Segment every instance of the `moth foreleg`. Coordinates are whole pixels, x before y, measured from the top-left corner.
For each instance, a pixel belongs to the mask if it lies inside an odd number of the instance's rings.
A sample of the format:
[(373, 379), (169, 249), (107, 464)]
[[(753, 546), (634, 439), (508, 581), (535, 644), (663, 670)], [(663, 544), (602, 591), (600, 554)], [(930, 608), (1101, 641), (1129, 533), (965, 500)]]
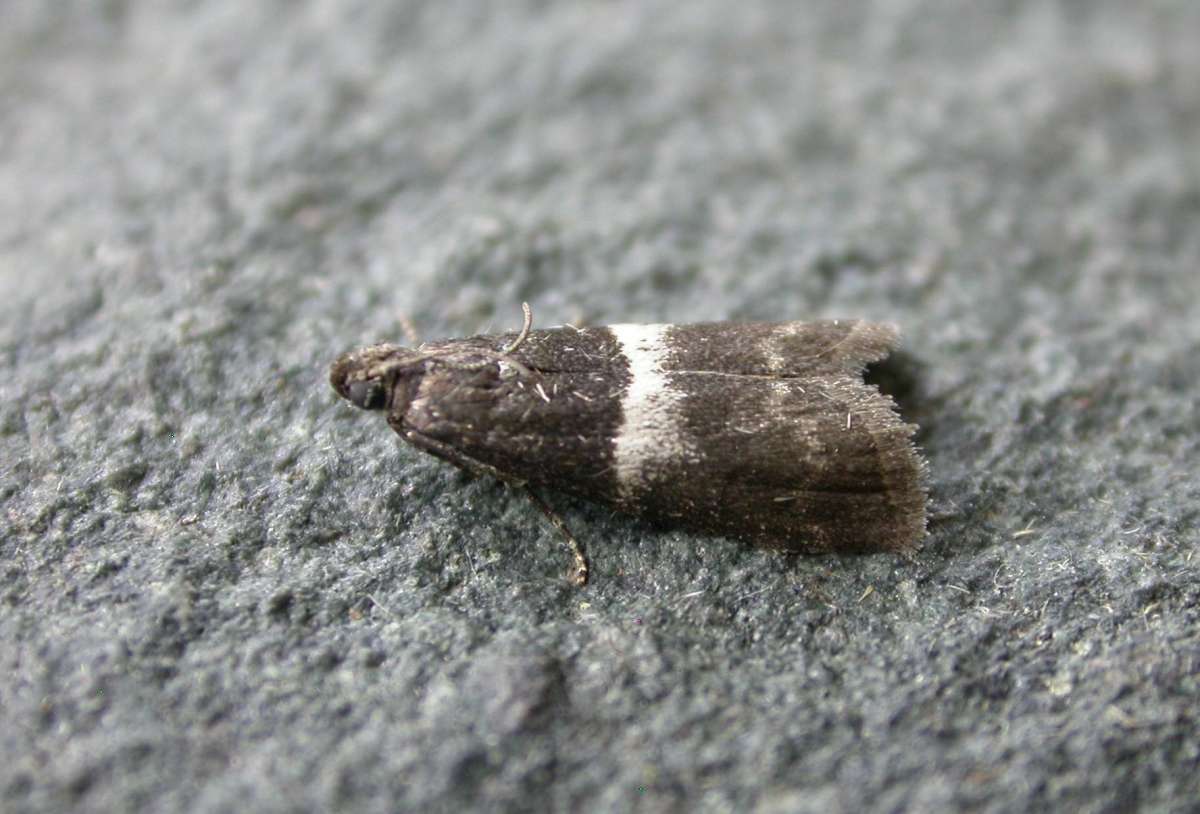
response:
[(589, 572), (589, 565), (583, 545), (575, 538), (559, 515), (536, 493), (521, 480), (504, 473), (490, 465), (466, 455), (452, 446), (412, 430), (400, 429), (401, 436), (415, 447), (450, 463), (472, 474), (490, 476), (510, 485), (521, 488), (564, 538), (572, 552), (574, 562), (569, 578), (574, 585), (581, 587), (587, 583)]
[(489, 464), (466, 455), (452, 446), (412, 430), (400, 429), (399, 433), (402, 438), (417, 448), (452, 464), (474, 475), (481, 476), (489, 476), (515, 487), (524, 486), (524, 481), (502, 472)]

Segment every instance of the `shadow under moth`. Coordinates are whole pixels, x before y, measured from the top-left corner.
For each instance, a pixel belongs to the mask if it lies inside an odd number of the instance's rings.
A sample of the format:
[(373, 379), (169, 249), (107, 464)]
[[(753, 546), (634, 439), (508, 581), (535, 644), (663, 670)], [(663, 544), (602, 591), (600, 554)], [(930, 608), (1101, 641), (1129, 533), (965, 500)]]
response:
[(909, 552), (925, 534), (924, 464), (910, 440), (916, 427), (901, 422), (892, 399), (862, 381), (865, 366), (886, 358), (899, 340), (895, 327), (854, 320), (739, 324), (731, 323), (636, 325), (532, 330), (528, 305), (521, 332), (431, 342), (412, 349), (390, 344), (373, 345), (344, 355), (331, 366), (330, 381), (337, 393), (358, 408), (383, 411), (391, 428), (413, 446), (469, 471), (523, 487), (567, 539), (574, 552), (573, 582), (585, 584), (589, 568), (582, 548), (534, 489), (545, 487), (575, 494), (654, 521), (790, 552)]

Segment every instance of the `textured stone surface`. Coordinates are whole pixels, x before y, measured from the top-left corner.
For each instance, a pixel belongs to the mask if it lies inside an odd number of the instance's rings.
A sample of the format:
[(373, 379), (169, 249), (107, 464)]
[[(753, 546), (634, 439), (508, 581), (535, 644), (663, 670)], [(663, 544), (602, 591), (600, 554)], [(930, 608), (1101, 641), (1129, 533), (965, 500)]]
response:
[[(1200, 341), (1200, 7), (1188, 2), (834, 3), (485, 3), (53, 3), (7, 0), (0, 38), (0, 808), (22, 810), (389, 810), (413, 808), (832, 811), (1184, 808), (1200, 796), (1198, 500)], [(581, 593), (566, 585), (562, 543), (521, 497), (401, 447), (385, 428), (339, 403), (323, 379), (335, 354), (371, 339), (400, 339), (407, 319), (427, 338), (517, 327), (524, 298), (540, 323), (857, 316), (902, 324), (909, 358), (905, 402), (931, 464), (934, 522), (918, 558), (784, 558), (714, 539), (646, 528), (595, 506), (555, 500), (594, 554), (594, 583)]]

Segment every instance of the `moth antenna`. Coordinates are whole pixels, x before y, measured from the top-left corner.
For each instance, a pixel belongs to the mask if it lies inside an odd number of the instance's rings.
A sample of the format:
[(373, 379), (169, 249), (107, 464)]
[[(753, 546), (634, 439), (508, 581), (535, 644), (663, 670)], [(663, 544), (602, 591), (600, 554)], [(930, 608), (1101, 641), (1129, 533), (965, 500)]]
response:
[(410, 317), (405, 315), (400, 318), (400, 328), (409, 344), (415, 347), (420, 343), (419, 334), (414, 323)]
[(506, 362), (514, 367), (525, 376), (531, 375), (530, 369), (512, 357), (511, 354), (521, 347), (527, 338), (532, 327), (532, 312), (528, 302), (522, 302), (522, 308), (524, 319), (522, 328), (515, 340), (503, 349), (498, 351), (482, 349), (472, 351), (489, 357), (494, 361), (452, 365), (457, 369), (469, 371), (480, 370), (489, 366), (495, 362)]
[(522, 375), (531, 376), (532, 372), (529, 368), (504, 352), (491, 350), (483, 348), (474, 348), (471, 353), (488, 357), (489, 361), (474, 362), (466, 363), (444, 358), (459, 352), (452, 350), (442, 353), (429, 354), (421, 358), (442, 358), (447, 366), (455, 369), (469, 372), (482, 370), (500, 362), (508, 363), (518, 370)]
[(398, 360), (393, 359), (378, 363), (367, 369), (366, 378), (380, 378), (388, 376), (402, 369), (410, 364), (412, 360)]
[(514, 352), (520, 347), (527, 338), (532, 325), (532, 314), (530, 306), (527, 302), (522, 302), (522, 308), (524, 319), (522, 328), (516, 339), (499, 353), (505, 356)]
[(488, 357), (490, 361), (465, 363), (454, 361), (452, 357), (461, 352), (453, 348), (449, 348), (426, 353), (414, 359), (409, 359), (408, 363), (438, 358), (454, 369), (468, 372), (481, 370), (499, 362), (505, 362), (513, 366), (523, 375), (529, 376), (533, 373), (529, 368), (511, 356), (527, 339), (532, 325), (532, 312), (528, 303), (522, 303), (524, 318), (524, 324), (516, 339), (503, 349), (498, 351), (482, 348), (473, 348), (471, 353)]

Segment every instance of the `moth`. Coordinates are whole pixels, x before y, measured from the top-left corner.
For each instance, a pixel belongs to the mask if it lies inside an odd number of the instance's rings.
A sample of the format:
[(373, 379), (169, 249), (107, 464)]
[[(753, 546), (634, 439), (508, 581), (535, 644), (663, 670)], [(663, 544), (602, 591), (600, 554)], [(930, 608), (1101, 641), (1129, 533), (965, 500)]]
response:
[(584, 550), (535, 491), (542, 488), (561, 490), (661, 523), (790, 552), (909, 552), (925, 534), (925, 465), (910, 440), (916, 428), (902, 421), (891, 398), (863, 380), (865, 365), (885, 359), (898, 343), (894, 326), (855, 320), (768, 323), (636, 324), (534, 330), (527, 304), (521, 332), (431, 342), (412, 349), (383, 343), (344, 354), (331, 367), (332, 388), (357, 408), (383, 412), (390, 427), (409, 444), (472, 473), (491, 476), (524, 488), (566, 537), (575, 554), (573, 581), (583, 585), (589, 572)]

